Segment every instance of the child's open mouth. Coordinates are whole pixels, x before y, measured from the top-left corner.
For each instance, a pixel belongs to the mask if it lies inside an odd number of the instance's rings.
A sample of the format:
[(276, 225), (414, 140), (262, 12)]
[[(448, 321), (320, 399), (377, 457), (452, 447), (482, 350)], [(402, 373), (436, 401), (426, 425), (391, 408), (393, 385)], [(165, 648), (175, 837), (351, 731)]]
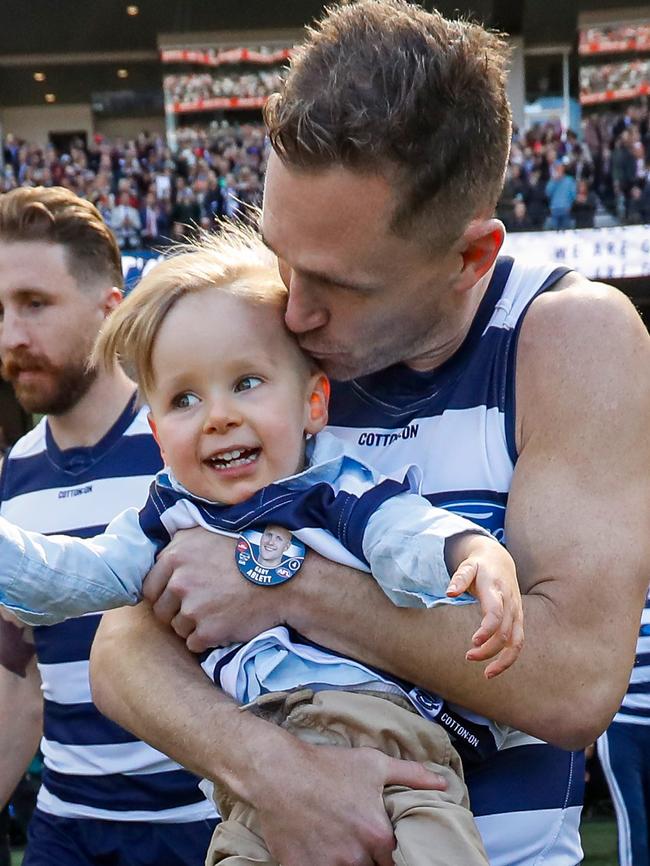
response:
[(261, 452), (260, 448), (240, 448), (218, 453), (209, 458), (206, 462), (216, 469), (228, 469), (247, 465), (255, 462), (258, 458)]

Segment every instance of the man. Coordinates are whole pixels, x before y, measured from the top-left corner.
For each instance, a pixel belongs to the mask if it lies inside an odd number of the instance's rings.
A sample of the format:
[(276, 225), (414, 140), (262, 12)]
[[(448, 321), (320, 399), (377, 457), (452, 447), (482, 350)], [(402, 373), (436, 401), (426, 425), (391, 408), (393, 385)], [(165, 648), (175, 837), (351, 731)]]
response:
[[(478, 26), (449, 21), (399, 0), (365, 0), (330, 11), (295, 57), (282, 91), (268, 102), (267, 121), (274, 150), (268, 168), (262, 228), (290, 291), (285, 323), (334, 378), (331, 430), (389, 474), (415, 460), (424, 473), (423, 490), (433, 502), (469, 515), (508, 540), (524, 592), (526, 644), (510, 671), (488, 682), (479, 664), (462, 662), (465, 646), (478, 623), (475, 610), (401, 611), (384, 603), (370, 581), (308, 555), (299, 577), (272, 591), (246, 585), (234, 567), (232, 545), (194, 533), (168, 548), (148, 579), (156, 615), (173, 625), (192, 650), (243, 639), (282, 621), (310, 639), (416, 682), (467, 708), (534, 736), (507, 730), (504, 747), (492, 760), (466, 769), (471, 803), (492, 864), (496, 866), (573, 866), (580, 861), (581, 756), (562, 749), (582, 748), (607, 725), (626, 687), (648, 575), (649, 548), (650, 340), (638, 316), (623, 295), (551, 266), (497, 259), (504, 227), (492, 217), (503, 179), (509, 147), (510, 115), (505, 93), (506, 48)], [(378, 753), (307, 747), (215, 694), (177, 640), (142, 607), (105, 617), (95, 659), (97, 697), (110, 713), (208, 778), (217, 779), (257, 807), (268, 846), (282, 866), (391, 865), (394, 834), (379, 797), (384, 786), (419, 782)], [(468, 653), (474, 661), (514, 650), (498, 638)]]
[[(48, 414), (35, 429), (20, 439), (5, 460), (1, 483), (2, 515), (28, 529), (92, 536), (123, 508), (141, 504), (161, 461), (131, 380), (123, 373), (89, 372), (86, 361), (100, 326), (121, 298), (121, 262), (116, 242), (93, 206), (61, 188), (18, 189), (0, 198), (0, 349), (4, 371), (25, 411)], [(43, 781), (29, 835), (25, 866), (85, 866), (102, 863), (200, 865), (210, 837), (213, 813), (197, 787), (197, 779), (101, 715), (91, 702), (88, 674), (90, 648), (100, 616), (88, 616), (52, 627), (23, 628), (3, 612), (0, 619), (0, 806), (7, 800), (37, 748), (44, 705), (42, 749), (45, 761)]]
[(115, 234), (120, 249), (137, 249), (141, 242), (141, 232), (142, 226), (139, 212), (131, 203), (131, 194), (127, 191), (122, 191), (119, 195), (119, 202), (112, 208), (110, 220), (112, 229)]

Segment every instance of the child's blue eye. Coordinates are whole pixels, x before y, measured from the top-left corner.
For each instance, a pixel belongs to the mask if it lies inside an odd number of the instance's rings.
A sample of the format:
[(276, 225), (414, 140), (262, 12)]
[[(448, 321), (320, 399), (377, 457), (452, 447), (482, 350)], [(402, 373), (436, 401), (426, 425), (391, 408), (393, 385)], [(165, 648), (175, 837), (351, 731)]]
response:
[(199, 402), (199, 398), (194, 394), (188, 392), (184, 392), (173, 398), (172, 403), (173, 407), (181, 409), (188, 408), (195, 405)]
[(238, 381), (235, 387), (235, 392), (243, 391), (247, 390), (251, 390), (259, 386), (263, 381), (260, 377), (254, 376), (247, 376)]

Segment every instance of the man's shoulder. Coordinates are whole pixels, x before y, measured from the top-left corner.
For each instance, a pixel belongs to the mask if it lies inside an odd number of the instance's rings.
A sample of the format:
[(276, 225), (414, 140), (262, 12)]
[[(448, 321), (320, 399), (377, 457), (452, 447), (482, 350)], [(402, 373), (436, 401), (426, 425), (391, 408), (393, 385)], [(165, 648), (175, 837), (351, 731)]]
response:
[(551, 289), (540, 294), (531, 305), (522, 328), (522, 339), (540, 343), (540, 349), (568, 338), (574, 343), (597, 334), (602, 338), (608, 336), (601, 331), (606, 330), (610, 340), (620, 341), (630, 329), (637, 332), (643, 331), (643, 324), (632, 302), (619, 290), (609, 285), (590, 280), (573, 270), (563, 276)]
[(10, 459), (24, 458), (38, 454), (46, 450), (46, 428), (47, 422), (44, 416), (33, 428), (18, 439), (12, 447), (9, 453)]
[[(554, 289), (542, 294), (534, 300), (523, 323), (517, 353), (517, 405), (518, 425), (532, 418), (545, 425), (572, 416), (579, 404), (585, 407), (585, 423), (599, 424), (607, 413), (639, 413), (647, 403), (650, 390), (650, 337), (635, 307), (625, 295), (613, 287), (589, 280), (575, 273), (569, 273), (562, 278)], [(587, 418), (589, 406), (592, 417)]]

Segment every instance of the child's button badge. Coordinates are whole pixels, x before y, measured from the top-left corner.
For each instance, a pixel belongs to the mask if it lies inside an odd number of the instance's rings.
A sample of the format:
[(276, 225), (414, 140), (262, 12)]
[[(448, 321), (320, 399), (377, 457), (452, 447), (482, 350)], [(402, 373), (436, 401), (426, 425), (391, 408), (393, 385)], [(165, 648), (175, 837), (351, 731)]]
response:
[(235, 553), (236, 564), (241, 574), (249, 581), (261, 586), (274, 586), (285, 582), (295, 575), (302, 565), (305, 555), (305, 547), (288, 529), (269, 523), (262, 531), (250, 529), (243, 531), (239, 536)]

